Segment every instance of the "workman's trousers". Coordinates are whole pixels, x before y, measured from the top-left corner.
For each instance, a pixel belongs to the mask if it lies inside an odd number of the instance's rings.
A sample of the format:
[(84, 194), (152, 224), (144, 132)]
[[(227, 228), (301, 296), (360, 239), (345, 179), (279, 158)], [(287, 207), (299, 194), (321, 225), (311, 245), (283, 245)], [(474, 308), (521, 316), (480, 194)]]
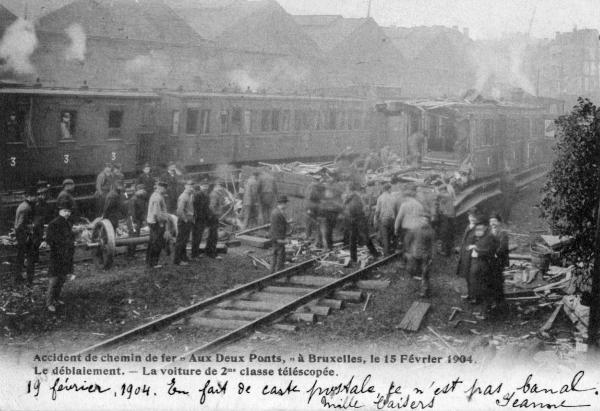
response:
[(150, 236), (148, 245), (146, 258), (146, 262), (148, 266), (152, 267), (158, 264), (159, 259), (161, 251), (165, 245), (164, 233), (165, 235), (165, 227), (157, 222), (153, 224), (149, 224), (150, 230)]
[(35, 267), (35, 263), (38, 257), (37, 250), (30, 234), (23, 230), (18, 229), (16, 232), (17, 244), (17, 253), (14, 270), (14, 278), (17, 283), (23, 280), (21, 276), (22, 271), (25, 264), (25, 258), (27, 262), (26, 270), (27, 280), (30, 285), (33, 281)]
[(218, 220), (215, 218), (213, 222), (212, 220), (209, 224), (208, 236), (206, 242), (206, 246), (205, 253), (208, 257), (215, 258), (217, 255), (218, 230)]
[(204, 232), (207, 226), (207, 222), (203, 220), (199, 220), (194, 223), (192, 230), (192, 242), (191, 257), (194, 258), (198, 257), (200, 254), (200, 246)]
[(61, 274), (59, 275), (54, 275), (49, 277), (48, 289), (46, 296), (46, 306), (55, 305), (59, 299), (62, 288), (66, 280), (66, 274)]
[(186, 222), (181, 219), (179, 219), (177, 223), (178, 230), (176, 239), (174, 257), (174, 264), (178, 264), (183, 261), (186, 262), (189, 260), (187, 254), (186, 248), (188, 242), (190, 238), (190, 234), (193, 227), (193, 222)]
[(441, 250), (443, 255), (447, 256), (451, 255), (453, 246), (454, 238), (454, 218), (446, 215), (439, 215), (438, 232), (438, 236), (441, 242)]
[(273, 249), (271, 268), (271, 273), (274, 273), (283, 270), (285, 265), (285, 244), (274, 242), (272, 247)]
[(379, 253), (374, 246), (369, 235), (367, 221), (364, 218), (349, 220), (349, 242), (351, 262), (357, 262), (357, 248), (360, 243), (364, 243), (373, 257), (378, 257)]
[(385, 256), (389, 256), (395, 251), (396, 247), (396, 237), (394, 231), (394, 226), (395, 222), (393, 218), (388, 218), (380, 221), (379, 226), (379, 233)]
[(338, 213), (332, 212), (322, 212), (322, 216), (319, 217), (319, 221), (320, 229), (323, 241), (328, 250), (333, 250), (333, 232), (337, 222)]
[(429, 279), (430, 273), (431, 258), (427, 256), (428, 257), (415, 257), (409, 255), (407, 258), (407, 270), (409, 275), (413, 277), (421, 277), (421, 294), (424, 296), (428, 296), (430, 291), (430, 283)]

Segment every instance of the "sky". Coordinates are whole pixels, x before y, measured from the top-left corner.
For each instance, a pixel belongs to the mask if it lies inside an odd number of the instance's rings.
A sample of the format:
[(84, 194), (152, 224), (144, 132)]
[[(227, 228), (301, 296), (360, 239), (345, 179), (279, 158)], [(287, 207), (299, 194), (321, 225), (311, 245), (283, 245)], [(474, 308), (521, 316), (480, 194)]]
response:
[[(600, 0), (371, 0), (371, 16), (382, 26), (396, 25), (405, 27), (425, 25), (429, 26), (433, 25), (456, 26), (469, 28), (470, 36), (475, 39), (499, 38), (503, 33), (528, 32), (531, 21), (531, 35), (540, 38), (553, 38), (556, 31), (571, 31), (575, 26), (579, 29), (588, 28), (600, 29)], [(277, 0), (290, 14), (340, 14), (346, 17), (366, 17), (369, 0)]]

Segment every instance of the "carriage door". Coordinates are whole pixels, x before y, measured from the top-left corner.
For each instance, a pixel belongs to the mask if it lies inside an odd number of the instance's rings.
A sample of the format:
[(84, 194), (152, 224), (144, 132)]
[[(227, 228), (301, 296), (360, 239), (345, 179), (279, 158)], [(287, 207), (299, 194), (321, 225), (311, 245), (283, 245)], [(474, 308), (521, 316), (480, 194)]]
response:
[(148, 133), (138, 133), (136, 141), (137, 144), (136, 149), (136, 164), (139, 166), (147, 162), (150, 163), (154, 163), (152, 148), (153, 144), (154, 137), (154, 133), (146, 132)]

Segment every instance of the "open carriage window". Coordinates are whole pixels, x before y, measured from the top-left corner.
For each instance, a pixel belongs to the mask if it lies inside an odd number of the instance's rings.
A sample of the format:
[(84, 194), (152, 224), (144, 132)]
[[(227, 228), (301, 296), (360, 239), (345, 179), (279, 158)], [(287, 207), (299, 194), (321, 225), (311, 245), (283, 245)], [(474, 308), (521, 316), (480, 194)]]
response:
[(75, 138), (76, 129), (77, 111), (73, 110), (62, 110), (60, 113), (60, 133), (59, 137), (61, 141), (70, 140)]
[(24, 129), (25, 117), (24, 113), (15, 110), (9, 112), (4, 125), (4, 133), (7, 143), (20, 143), (24, 142)]

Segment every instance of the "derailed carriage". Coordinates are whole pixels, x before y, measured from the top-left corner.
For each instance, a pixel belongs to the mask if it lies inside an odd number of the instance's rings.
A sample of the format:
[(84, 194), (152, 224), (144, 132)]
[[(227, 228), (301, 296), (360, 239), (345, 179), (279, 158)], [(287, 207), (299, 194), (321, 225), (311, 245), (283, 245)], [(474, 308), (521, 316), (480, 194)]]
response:
[(419, 131), (424, 136), (421, 147), (424, 163), (449, 168), (470, 168), (474, 180), (496, 176), (506, 171), (514, 173), (545, 164), (549, 161), (554, 137), (554, 120), (562, 111), (562, 101), (547, 99), (535, 100), (530, 103), (514, 102), (501, 102), (481, 99), (474, 102), (463, 100), (403, 100), (389, 101), (377, 105), (380, 124), (379, 133), (381, 141), (399, 151), (402, 158), (408, 158), (410, 149), (410, 136)]

